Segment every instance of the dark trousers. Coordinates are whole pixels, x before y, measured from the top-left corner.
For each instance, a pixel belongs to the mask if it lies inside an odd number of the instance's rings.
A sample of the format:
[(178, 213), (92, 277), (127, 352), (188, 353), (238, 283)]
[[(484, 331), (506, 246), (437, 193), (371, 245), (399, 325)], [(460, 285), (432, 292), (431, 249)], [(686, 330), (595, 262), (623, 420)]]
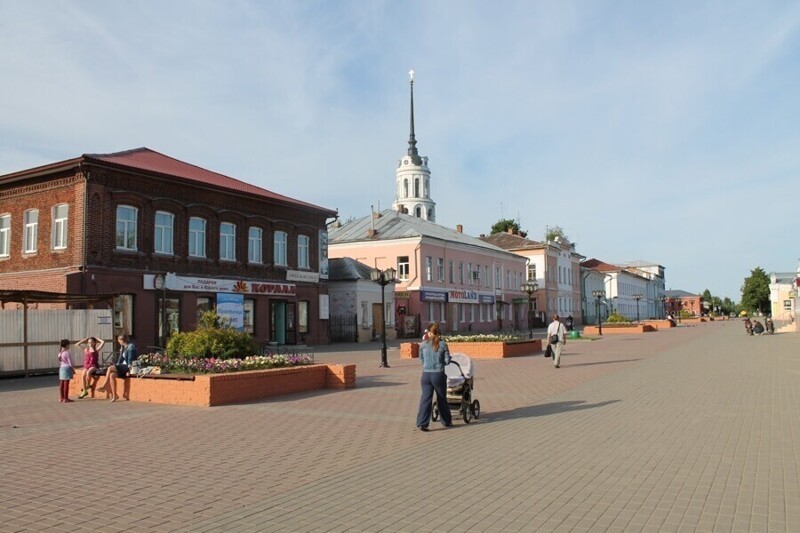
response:
[(421, 386), (422, 392), (416, 425), (419, 427), (427, 427), (430, 421), (432, 410), (432, 402), (434, 391), (437, 397), (437, 401), (441, 422), (446, 426), (452, 424), (452, 418), (446, 395), (446, 386), (447, 380), (445, 372), (422, 372), (421, 381)]

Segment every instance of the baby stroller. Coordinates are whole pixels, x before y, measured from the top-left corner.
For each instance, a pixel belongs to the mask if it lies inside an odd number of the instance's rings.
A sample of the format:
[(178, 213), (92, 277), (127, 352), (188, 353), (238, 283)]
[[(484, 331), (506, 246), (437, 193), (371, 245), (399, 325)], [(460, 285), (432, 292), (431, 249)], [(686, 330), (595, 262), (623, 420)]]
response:
[[(465, 423), (469, 424), (473, 418), (478, 419), (480, 415), (480, 402), (472, 397), (472, 391), (474, 387), (474, 367), (470, 358), (464, 354), (451, 354), (451, 363), (445, 367), (445, 373), (447, 377), (447, 400), (450, 407), (459, 407), (459, 412)], [(431, 418), (434, 422), (438, 420), (440, 415), (436, 400), (434, 398)]]

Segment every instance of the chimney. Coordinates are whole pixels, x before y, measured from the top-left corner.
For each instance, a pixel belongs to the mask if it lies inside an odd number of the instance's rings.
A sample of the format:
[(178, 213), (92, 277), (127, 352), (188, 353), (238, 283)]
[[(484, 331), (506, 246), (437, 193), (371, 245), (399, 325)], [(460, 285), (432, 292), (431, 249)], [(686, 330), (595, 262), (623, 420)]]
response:
[(480, 234), (479, 236), (480, 238), (484, 238), (487, 236), (484, 234)]
[(512, 227), (508, 227), (510, 228), (507, 228), (507, 233), (513, 235), (514, 233), (514, 229)]
[(456, 231), (460, 233), (463, 233), (463, 226), (460, 224), (459, 223), (456, 227)]

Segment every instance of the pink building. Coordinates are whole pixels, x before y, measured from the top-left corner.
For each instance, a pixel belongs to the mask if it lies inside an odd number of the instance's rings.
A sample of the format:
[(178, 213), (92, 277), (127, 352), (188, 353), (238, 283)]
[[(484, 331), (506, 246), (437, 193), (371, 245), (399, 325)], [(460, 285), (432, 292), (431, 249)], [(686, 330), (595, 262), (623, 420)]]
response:
[(395, 323), (400, 336), (416, 337), (429, 322), (439, 322), (444, 330), (450, 332), (484, 332), (515, 329), (524, 330), (528, 328), (527, 297), (520, 285), (525, 281), (526, 259), (463, 233), (460, 226), (455, 230), (437, 224), (432, 221), (391, 210), (387, 210), (343, 224), (335, 223), (329, 227), (329, 258), (349, 257), (378, 269), (396, 268), (398, 281), (394, 286), (395, 316), (386, 323)]

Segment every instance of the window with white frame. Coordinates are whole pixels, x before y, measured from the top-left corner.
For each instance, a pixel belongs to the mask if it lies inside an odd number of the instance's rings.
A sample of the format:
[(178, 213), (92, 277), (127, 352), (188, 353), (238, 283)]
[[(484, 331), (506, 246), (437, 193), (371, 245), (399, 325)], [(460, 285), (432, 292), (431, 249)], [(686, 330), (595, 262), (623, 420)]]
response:
[(263, 262), (263, 248), (262, 244), (263, 230), (258, 227), (250, 227), (248, 231), (248, 262), (259, 264)]
[(287, 233), (282, 231), (274, 231), (274, 265), (287, 266)]
[(397, 261), (398, 279), (402, 281), (407, 281), (409, 278), (409, 256), (398, 256)]
[(467, 282), (469, 285), (473, 285), (473, 276), (472, 272), (473, 270), (472, 263), (467, 263)]
[(235, 251), (236, 227), (233, 223), (223, 222), (220, 225), (220, 247), (219, 256), (220, 260), (235, 261), (236, 259)]
[(459, 280), (460, 284), (464, 284), (464, 264), (463, 262), (459, 262)]
[(449, 270), (449, 283), (454, 283), (454, 262), (453, 260), (449, 260), (448, 268)]
[(444, 259), (442, 258), (437, 258), (437, 281), (442, 282), (444, 282), (445, 278), (444, 269)]
[(465, 304), (459, 303), (458, 305), (460, 318), (460, 322), (466, 322), (466, 319)]
[(33, 253), (37, 251), (38, 229), (38, 209), (33, 209), (25, 211), (24, 216), (23, 251), (26, 253)]
[(439, 305), (439, 319), (440, 321), (444, 321), (446, 316), (446, 305), (444, 302), (440, 302)]
[(495, 288), (503, 288), (502, 267), (498, 265), (496, 266), (495, 267)]
[(154, 252), (160, 254), (166, 254), (173, 255), (173, 247), (174, 214), (163, 211), (156, 211), (155, 218)]
[(490, 287), (490, 283), (489, 266), (485, 264), (484, 269), (484, 286), (486, 287)]
[(58, 250), (67, 248), (68, 220), (68, 204), (60, 204), (53, 207), (52, 240), (52, 248)]
[(430, 256), (426, 256), (425, 259), (425, 277), (426, 281), (431, 281), (432, 279), (432, 257)]
[(537, 269), (535, 264), (529, 264), (527, 268), (527, 272), (528, 280), (535, 281), (537, 278)]
[(484, 304), (478, 304), (479, 316), (479, 322), (484, 322)]
[(135, 207), (124, 205), (118, 205), (116, 211), (116, 248), (124, 250), (137, 250), (137, 221), (138, 211)]
[(188, 254), (192, 257), (206, 257), (206, 220), (199, 217), (190, 217), (189, 222), (189, 231)]
[(469, 304), (469, 318), (470, 322), (475, 322), (475, 304)]
[(0, 257), (8, 257), (10, 254), (10, 243), (11, 221), (11, 215), (4, 215), (0, 217)]
[(428, 302), (428, 318), (430, 322), (431, 322), (435, 321), (434, 310), (434, 303), (432, 302)]
[(298, 268), (310, 268), (310, 238), (305, 235), (299, 235), (298, 238), (298, 265), (297, 263)]

